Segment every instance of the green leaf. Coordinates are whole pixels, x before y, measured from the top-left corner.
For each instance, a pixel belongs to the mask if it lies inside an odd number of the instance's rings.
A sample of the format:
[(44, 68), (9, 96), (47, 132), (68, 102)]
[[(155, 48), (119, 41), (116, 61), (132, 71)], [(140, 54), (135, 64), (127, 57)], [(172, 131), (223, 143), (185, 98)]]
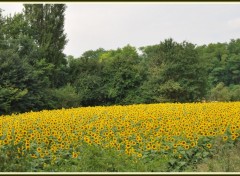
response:
[(203, 156), (204, 158), (208, 156), (209, 154), (209, 152), (203, 152)]
[(186, 151), (183, 150), (183, 151), (178, 152), (181, 154), (184, 155), (186, 154)]
[(187, 164), (187, 162), (181, 161), (183, 162), (179, 162), (179, 166), (181, 167)]
[(169, 162), (172, 166), (176, 163), (177, 160), (175, 159), (171, 159)]
[(202, 156), (202, 153), (199, 152), (195, 154), (195, 158), (196, 157), (198, 158)]
[(1, 137), (0, 135), (0, 140), (4, 140), (5, 137), (2, 135)]

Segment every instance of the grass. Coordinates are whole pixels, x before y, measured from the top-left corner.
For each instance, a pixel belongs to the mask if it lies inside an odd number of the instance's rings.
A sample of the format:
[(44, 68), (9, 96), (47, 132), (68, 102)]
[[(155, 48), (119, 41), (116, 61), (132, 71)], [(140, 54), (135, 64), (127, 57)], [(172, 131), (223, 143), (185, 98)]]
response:
[(205, 158), (201, 161), (195, 165), (191, 165), (187, 166), (184, 170), (184, 172), (240, 172), (240, 143), (239, 141), (232, 143), (222, 144), (219, 139), (218, 141), (215, 142), (218, 144), (216, 150), (218, 151), (213, 156)]
[(197, 166), (197, 172), (240, 172), (240, 143), (238, 143), (238, 144), (232, 147), (224, 148), (220, 150), (218, 154), (213, 156), (212, 158), (208, 158), (203, 162)]

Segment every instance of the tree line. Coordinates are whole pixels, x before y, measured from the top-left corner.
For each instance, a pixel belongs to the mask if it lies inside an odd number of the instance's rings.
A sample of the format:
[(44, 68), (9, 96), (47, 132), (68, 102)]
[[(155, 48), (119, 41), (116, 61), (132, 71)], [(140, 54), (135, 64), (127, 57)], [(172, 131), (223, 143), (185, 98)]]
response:
[(160, 42), (159, 44), (138, 48), (128, 45), (124, 47), (113, 50), (106, 50), (101, 48), (84, 52), (80, 57), (66, 56), (63, 52), (64, 48), (67, 43), (67, 37), (64, 31), (64, 17), (66, 9), (66, 5), (62, 4), (24, 4), (23, 11), (12, 16), (3, 16), (0, 9), (0, 114), (20, 113), (30, 111), (37, 111), (45, 109), (50, 109), (67, 108), (85, 106), (122, 105), (146, 103), (181, 102), (196, 102), (204, 100), (213, 101), (240, 101), (240, 39), (233, 39), (227, 43), (218, 43), (199, 46), (185, 41), (181, 43), (177, 42), (170, 38)]

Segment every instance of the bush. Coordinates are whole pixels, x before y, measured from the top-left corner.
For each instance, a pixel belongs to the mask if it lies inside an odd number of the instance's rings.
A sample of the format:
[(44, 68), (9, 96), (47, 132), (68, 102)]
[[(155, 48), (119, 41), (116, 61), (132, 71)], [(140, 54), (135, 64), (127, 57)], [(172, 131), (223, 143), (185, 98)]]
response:
[(211, 89), (209, 98), (211, 102), (212, 101), (230, 101), (231, 97), (231, 96), (229, 88), (224, 85), (225, 84), (221, 82), (217, 84), (215, 88)]
[(80, 100), (79, 96), (76, 92), (75, 88), (73, 87), (69, 84), (67, 84), (67, 85), (58, 89), (53, 89), (52, 92), (53, 98), (55, 102), (55, 108), (69, 108), (76, 107), (80, 106)]
[(240, 101), (240, 85), (235, 85), (231, 87), (231, 93), (230, 91), (231, 97), (231, 101)]

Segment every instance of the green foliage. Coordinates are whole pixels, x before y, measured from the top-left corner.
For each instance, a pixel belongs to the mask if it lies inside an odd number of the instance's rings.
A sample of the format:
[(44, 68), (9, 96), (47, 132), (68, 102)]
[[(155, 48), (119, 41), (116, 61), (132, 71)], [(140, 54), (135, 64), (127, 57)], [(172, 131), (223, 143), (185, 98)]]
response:
[(195, 167), (189, 166), (190, 170), (188, 171), (201, 172), (238, 172), (240, 171), (239, 162), (239, 149), (240, 144), (239, 141), (234, 142), (230, 140), (224, 143), (220, 140), (216, 140), (216, 145), (217, 152), (211, 157), (206, 158), (200, 162), (195, 165)]
[[(25, 150), (23, 155), (19, 153), (18, 154), (17, 146), (11, 146), (11, 150), (5, 150), (8, 148), (0, 148), (0, 159), (1, 163), (0, 170), (2, 172), (59, 172), (162, 172), (166, 171), (167, 167), (168, 159), (165, 159), (158, 156), (150, 158), (145, 158), (141, 159), (133, 156), (130, 156), (122, 152), (110, 148), (104, 149), (100, 146), (96, 145), (88, 145), (86, 144), (79, 146), (75, 149), (80, 153), (76, 158), (72, 158), (72, 153), (65, 151), (59, 152), (59, 157), (54, 159), (50, 157), (46, 157), (34, 159), (28, 155), (33, 152), (33, 150), (29, 151)], [(19, 159), (17, 158), (21, 155)]]
[(102, 89), (103, 89), (101, 84), (102, 82), (101, 77), (97, 75), (95, 75), (81, 74), (82, 78), (77, 80), (76, 80), (75, 84), (77, 91), (79, 95), (81, 104), (86, 106), (89, 105), (100, 105), (103, 98)]
[[(189, 172), (210, 172), (214, 171), (221, 172), (234, 172), (239, 171), (239, 140), (234, 141), (230, 140), (223, 142), (220, 138), (212, 139), (204, 137), (199, 140), (198, 146), (187, 150), (182, 148), (179, 145), (177, 154), (170, 153), (166, 154), (162, 154), (151, 151), (149, 152), (141, 158), (127, 155), (123, 152), (110, 148), (103, 149), (102, 147), (94, 144), (90, 145), (84, 144), (76, 147), (75, 149), (78, 154), (76, 158), (72, 157), (71, 149), (68, 151), (63, 150), (58, 152), (58, 157), (53, 158), (49, 157), (40, 157), (36, 159), (31, 157), (29, 155), (37, 149), (33, 145), (31, 150), (25, 150), (19, 154), (18, 149), (19, 145), (3, 146), (0, 147), (0, 159), (1, 163), (0, 168), (0, 172), (80, 172)], [(211, 149), (205, 146), (211, 142), (212, 145)]]
[(202, 98), (206, 94), (207, 82), (206, 77), (205, 66), (198, 54), (193, 44), (185, 42), (181, 43), (174, 42), (172, 39), (168, 39), (158, 45), (150, 46), (141, 49), (144, 53), (145, 61), (148, 66), (148, 77), (147, 82), (149, 83), (144, 84), (143, 89), (144, 90), (152, 88), (155, 93), (153, 95), (149, 94), (149, 98), (157, 102), (164, 102), (168, 101), (173, 102), (188, 102), (195, 101)]
[(75, 88), (73, 87), (69, 84), (66, 85), (66, 86), (56, 89), (55, 89), (51, 91), (53, 96), (53, 98), (55, 102), (56, 103), (55, 108), (67, 108), (78, 107), (80, 104), (80, 100), (79, 96), (76, 92)]
[[(207, 98), (213, 101), (219, 101), (238, 100), (237, 95), (237, 88), (223, 88), (223, 91), (218, 85), (221, 81), (226, 86), (230, 86), (237, 85), (239, 81), (238, 66), (238, 56), (231, 53), (232, 49), (228, 51), (228, 43), (211, 44), (198, 47), (188, 42), (178, 43), (169, 38), (158, 45), (148, 46), (140, 48), (143, 54), (139, 56), (135, 48), (128, 45), (121, 49), (106, 51), (102, 49), (94, 51), (87, 51), (81, 58), (77, 59), (73, 58), (69, 59), (71, 83), (75, 85), (82, 98), (82, 105), (100, 105), (125, 104), (167, 102), (192, 102)], [(231, 48), (238, 42), (231, 41)], [(220, 98), (215, 98), (217, 96)]]
[(231, 101), (240, 101), (240, 85), (232, 85), (234, 86), (230, 86)]
[(44, 58), (47, 62), (53, 64), (55, 68), (50, 76), (51, 82), (51, 87), (58, 87), (59, 79), (61, 79), (61, 73), (60, 75), (58, 69), (62, 64), (66, 65), (65, 55), (63, 54), (63, 50), (67, 42), (66, 38), (66, 34), (64, 32), (64, 14), (66, 9), (66, 5), (62, 4), (24, 4), (24, 14), (27, 23), (29, 27), (29, 35), (33, 37), (34, 40), (39, 48), (39, 54), (38, 52), (40, 58)]
[(11, 106), (11, 105), (14, 101), (18, 101), (25, 96), (28, 92), (28, 90), (26, 89), (22, 90), (17, 88), (7, 87), (1, 87), (0, 85), (0, 114), (9, 113), (12, 111)]
[[(141, 68), (139, 67), (140, 59), (135, 48), (129, 45), (127, 45), (127, 46), (121, 49), (117, 49), (116, 51), (110, 51), (112, 57), (108, 59), (103, 61), (104, 65), (103, 70), (103, 74), (105, 78), (104, 83), (105, 92), (106, 96), (110, 100), (112, 104), (131, 104), (136, 103), (135, 99), (139, 99), (139, 95), (136, 93), (138, 92), (143, 80), (143, 76)], [(135, 92), (134, 94), (132, 93)]]
[(22, 59), (10, 49), (6, 50), (2, 50), (0, 53), (0, 59), (1, 63), (0, 70), (1, 78), (0, 76), (1, 86), (1, 96), (0, 94), (1, 113), (22, 112), (30, 110), (36, 110), (46, 108), (48, 101), (46, 97), (46, 89), (49, 83), (48, 79), (47, 74), (51, 69), (52, 67), (43, 60), (36, 62), (35, 67), (31, 66), (26, 59)]
[(30, 68), (28, 64), (24, 61), (19, 58), (12, 50), (8, 49), (9, 50), (0, 50), (0, 63), (1, 61), (0, 69), (0, 76), (1, 74), (0, 81), (1, 82), (0, 89), (0, 105), (1, 109), (0, 110), (1, 114), (5, 112), (10, 112), (17, 108), (19, 108), (15, 106), (13, 110), (13, 107), (11, 107), (25, 97), (24, 96), (28, 93), (28, 89), (25, 85), (28, 80), (30, 76)]
[(220, 82), (222, 83), (217, 84), (217, 86), (211, 90), (210, 95), (210, 97), (209, 97), (211, 101), (228, 101), (232, 98), (231, 97), (228, 87), (226, 87), (225, 88), (224, 83)]
[[(42, 48), (34, 37), (34, 33), (32, 27), (26, 17), (26, 14), (18, 13), (12, 17), (10, 16), (3, 18), (1, 16), (1, 35), (0, 39), (1, 43), (0, 48), (0, 58), (2, 63), (0, 67), (1, 77), (1, 90), (0, 101), (1, 113), (23, 112), (31, 110), (51, 109), (54, 108), (53, 98), (50, 94), (48, 90), (52, 82), (49, 80), (52, 76), (54, 74), (56, 78), (55, 82), (61, 86), (65, 84), (67, 75), (67, 68), (60, 66), (55, 68), (54, 64), (49, 63), (48, 58), (44, 59), (45, 56), (42, 53)], [(32, 16), (32, 20), (34, 21), (34, 16)], [(60, 82), (64, 80), (64, 84)], [(61, 26), (58, 26), (60, 31)], [(56, 44), (57, 40), (53, 43)]]
[(210, 89), (216, 86), (218, 83), (223, 82), (225, 86), (229, 86), (233, 84), (235, 85), (239, 84), (239, 56), (238, 49), (239, 41), (238, 39), (236, 40), (232, 40), (228, 43), (224, 43), (210, 44), (207, 46), (198, 47), (197, 49), (200, 54), (200, 56), (204, 61), (207, 65), (208, 80), (210, 84)]
[(27, 171), (30, 167), (30, 162), (24, 157), (19, 157), (19, 158), (17, 157), (21, 155), (18, 153), (17, 146), (11, 146), (7, 147), (1, 146), (0, 149), (0, 161), (1, 163), (0, 168), (0, 172), (22, 172)]
[(103, 78), (104, 80), (102, 69), (102, 64), (98, 62), (98, 58), (97, 57), (103, 53), (105, 52), (101, 49), (94, 51), (85, 52), (81, 58), (74, 59), (73, 57), (69, 57), (68, 59), (69, 73), (69, 82), (75, 87), (78, 94), (80, 98), (81, 105), (86, 106), (100, 105), (105, 103), (104, 91), (104, 85)]
[(240, 85), (231, 85), (228, 87), (224, 85), (225, 84), (221, 82), (218, 84), (212, 89), (211, 90), (209, 94), (209, 100), (214, 101), (239, 101), (240, 99)]
[(140, 61), (137, 53), (135, 48), (128, 45), (121, 49), (106, 51), (99, 49), (95, 51), (89, 51), (85, 52), (81, 58), (75, 59), (71, 57), (69, 59), (69, 74), (71, 83), (76, 86), (77, 91), (81, 98), (81, 104), (85, 106), (91, 105), (130, 104), (142, 101), (136, 92), (139, 92), (139, 87), (142, 83), (143, 79), (142, 71), (138, 64)]
[(51, 63), (57, 66), (60, 64), (65, 62), (64, 58), (64, 54), (62, 52), (66, 43), (66, 34), (64, 34), (64, 13), (67, 5), (61, 4), (24, 4), (24, 15), (29, 26), (31, 31), (29, 35), (33, 37), (40, 48), (42, 56), (42, 58), (46, 58), (47, 62)]
[[(240, 69), (240, 62), (239, 51), (240, 39), (234, 39), (227, 43), (220, 43), (197, 46), (188, 42), (179, 43), (170, 38), (163, 41), (156, 45), (147, 46), (139, 48), (142, 54), (138, 53), (136, 48), (130, 45), (114, 50), (105, 50), (101, 48), (84, 52), (78, 59), (71, 56), (65, 57), (63, 50), (67, 42), (64, 26), (66, 5), (62, 4), (24, 4), (24, 8), (22, 13), (18, 13), (13, 16), (8, 16), (4, 17), (0, 11), (0, 34), (1, 78), (0, 103), (1, 113), (24, 112), (30, 110), (52, 109), (63, 107), (88, 106), (121, 104), (125, 105), (129, 104), (146, 103), (173, 102), (193, 102), (200, 101), (205, 98), (211, 101), (239, 101)], [(70, 96), (73, 100), (65, 100)]]

